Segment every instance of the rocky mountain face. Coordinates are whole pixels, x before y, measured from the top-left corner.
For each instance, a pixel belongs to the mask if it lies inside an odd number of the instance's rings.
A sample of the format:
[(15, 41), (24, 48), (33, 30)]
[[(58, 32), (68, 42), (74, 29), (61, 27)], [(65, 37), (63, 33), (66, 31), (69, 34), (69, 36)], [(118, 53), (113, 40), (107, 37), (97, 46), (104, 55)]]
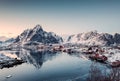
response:
[(44, 31), (40, 25), (36, 25), (33, 29), (28, 29), (26, 30), (22, 33), (16, 38), (14, 43), (19, 43), (23, 45), (24, 44), (30, 42), (34, 42), (46, 44), (52, 44), (59, 43), (63, 42), (61, 37), (60, 37), (52, 32), (48, 32)]
[(11, 44), (16, 40), (13, 38), (9, 38), (9, 39), (2, 41), (0, 41), (0, 47), (1, 47), (7, 46)]
[[(40, 25), (36, 25), (33, 29), (28, 29), (26, 30), (22, 33), (16, 38), (14, 39), (14, 43), (10, 45), (12, 45), (14, 47), (24, 45), (38, 45), (42, 43), (43, 44), (52, 44), (67, 43), (79, 44), (86, 45), (99, 45), (103, 46), (107, 45), (108, 46), (112, 44), (120, 44), (120, 34), (117, 33), (113, 35), (106, 33), (98, 33), (97, 31), (93, 31), (81, 33), (67, 36), (63, 37), (61, 37), (52, 32), (48, 32), (44, 31)], [(11, 40), (12, 42), (12, 39)]]
[(120, 34), (116, 33), (117, 34), (113, 35), (106, 33), (99, 33), (96, 31), (89, 31), (91, 32), (81, 33), (77, 34), (68, 36), (66, 40), (63, 41), (66, 43), (77, 43), (85, 45), (100, 45), (105, 46), (103, 45), (108, 45), (108, 46), (115, 43), (118, 44), (120, 44)]
[(120, 34), (116, 33), (115, 33), (114, 37), (114, 41), (116, 44), (120, 44)]
[(13, 38), (11, 38), (3, 42), (7, 43), (10, 42), (8, 43), (13, 42), (16, 40)]

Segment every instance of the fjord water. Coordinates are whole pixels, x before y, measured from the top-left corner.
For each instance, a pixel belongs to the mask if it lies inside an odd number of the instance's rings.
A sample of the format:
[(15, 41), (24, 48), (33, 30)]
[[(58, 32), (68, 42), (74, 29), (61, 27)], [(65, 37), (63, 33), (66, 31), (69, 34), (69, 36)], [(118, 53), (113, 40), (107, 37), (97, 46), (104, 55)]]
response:
[[(82, 54), (70, 54), (58, 52), (43, 51), (45, 52), (32, 51), (24, 50), (23, 49), (19, 51), (2, 51), (2, 53), (7, 54), (15, 55), (20, 58), (21, 58), (27, 62), (10, 68), (6, 68), (0, 69), (0, 81), (69, 81), (73, 80), (78, 81), (85, 81), (89, 71), (89, 69), (92, 63), (91, 61), (84, 58), (81, 57), (83, 57)], [(105, 68), (105, 66), (98, 63), (98, 66), (102, 68)], [(12, 76), (11, 78), (7, 78), (5, 77), (9, 75), (13, 75)]]

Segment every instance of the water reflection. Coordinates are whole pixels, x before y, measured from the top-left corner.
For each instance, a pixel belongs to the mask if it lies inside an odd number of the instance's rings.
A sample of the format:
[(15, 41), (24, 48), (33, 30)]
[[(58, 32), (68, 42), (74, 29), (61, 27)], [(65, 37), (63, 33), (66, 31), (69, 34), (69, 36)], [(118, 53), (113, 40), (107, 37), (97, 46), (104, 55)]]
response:
[[(63, 54), (59, 52), (47, 51), (49, 50), (45, 51), (37, 51), (39, 50), (34, 51), (23, 49), (19, 49), (19, 51), (0, 51), (0, 53), (2, 53), (8, 56), (8, 55), (12, 57), (14, 56), (16, 59), (16, 57), (21, 59), (25, 61), (25, 62), (34, 66), (35, 66), (36, 69), (40, 69), (42, 67), (43, 63), (49, 60), (56, 59), (54, 58), (58, 56), (56, 55)], [(73, 54), (67, 54), (72, 57), (73, 57), (73, 56), (84, 59), (85, 60), (89, 60), (88, 57), (84, 56), (86, 55), (71, 53)]]
[(17, 55), (17, 57), (22, 59), (23, 60), (27, 63), (34, 65), (37, 69), (41, 68), (41, 67), (45, 61), (50, 60), (54, 57), (57, 56), (55, 55), (60, 53), (48, 51), (39, 51), (35, 50), (37, 51), (33, 51), (22, 49), (18, 51), (13, 51), (15, 52), (11, 51), (11, 55), (13, 55), (13, 54)]
[[(4, 81), (5, 80), (5, 76), (11, 75), (14, 77), (11, 77), (8, 81), (40, 81), (78, 81), (85, 81), (85, 79), (88, 74), (91, 63), (91, 61), (90, 60), (86, 60), (86, 58), (81, 55), (83, 54), (70, 54), (58, 52), (44, 51), (33, 51), (22, 49), (18, 51), (7, 51), (6, 50), (6, 55), (9, 52), (9, 54), (16, 55), (17, 57), (22, 59), (26, 61), (27, 62), (19, 66), (8, 69), (7, 68), (5, 69), (0, 70), (1, 74), (0, 75), (0, 81)], [(5, 51), (4, 52), (5, 54)]]

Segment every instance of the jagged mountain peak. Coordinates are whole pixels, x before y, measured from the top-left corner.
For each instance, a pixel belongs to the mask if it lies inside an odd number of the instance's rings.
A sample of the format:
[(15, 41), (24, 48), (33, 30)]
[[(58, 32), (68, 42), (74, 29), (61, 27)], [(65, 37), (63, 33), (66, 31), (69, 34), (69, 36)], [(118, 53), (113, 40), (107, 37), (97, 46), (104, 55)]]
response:
[(33, 29), (33, 31), (39, 31), (39, 30), (43, 31), (43, 29), (41, 25), (37, 24)]
[(32, 29), (28, 29), (26, 30), (22, 33), (16, 38), (14, 43), (19, 43), (23, 45), (24, 44), (28, 42), (36, 42), (45, 44), (52, 43), (58, 43), (62, 42), (62, 38), (57, 35), (56, 34), (52, 32), (51, 34), (51, 32), (47, 32), (42, 29), (42, 26), (38, 25), (37, 25)]
[(90, 30), (92, 31), (83, 32), (86, 33), (98, 33), (98, 31), (96, 30)]
[(70, 43), (77, 43), (85, 45), (102, 45), (102, 46), (106, 45), (110, 45), (115, 43), (120, 44), (120, 34), (116, 33), (115, 35), (112, 35), (108, 33), (98, 33), (96, 30), (94, 31), (85, 32), (81, 33), (68, 36), (66, 40), (64, 40), (65, 42)]

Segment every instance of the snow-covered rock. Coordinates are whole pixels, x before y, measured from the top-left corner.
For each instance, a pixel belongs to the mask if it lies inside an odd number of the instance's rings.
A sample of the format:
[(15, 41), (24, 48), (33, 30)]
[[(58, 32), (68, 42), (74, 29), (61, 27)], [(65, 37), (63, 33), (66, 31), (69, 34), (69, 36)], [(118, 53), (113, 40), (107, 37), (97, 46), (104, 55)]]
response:
[(77, 43), (85, 45), (101, 45), (101, 46), (114, 44), (115, 43), (119, 43), (120, 45), (120, 38), (119, 40), (120, 36), (118, 33), (116, 36), (116, 33), (114, 37), (113, 35), (106, 33), (99, 33), (96, 31), (91, 31), (89, 32), (81, 33), (68, 36), (68, 38), (67, 36), (65, 41), (64, 39), (64, 42), (69, 43), (75, 43), (76, 44)]
[(116, 33), (115, 32), (114, 39), (114, 40), (116, 44), (120, 44), (120, 34)]
[(52, 44), (57, 43), (61, 43), (62, 42), (62, 38), (61, 37), (57, 35), (52, 32), (48, 32), (44, 31), (40, 25), (36, 25), (33, 29), (28, 29), (26, 30), (22, 33), (16, 38), (14, 43), (20, 43), (22, 45), (26, 44), (26, 42), (37, 42), (45, 44), (47, 44), (51, 43)]
[(115, 54), (108, 58), (108, 62), (116, 62), (114, 61), (119, 60), (120, 62), (120, 53), (115, 53)]
[(0, 54), (0, 62), (6, 61), (9, 60), (7, 61), (12, 60), (12, 58), (3, 54)]
[(9, 38), (11, 39), (8, 39), (5, 41), (0, 42), (0, 47), (7, 46), (13, 43), (15, 40), (14, 38)]
[(15, 41), (15, 39), (14, 38), (10, 38), (6, 40), (5, 43), (6, 43), (10, 42), (8, 43), (12, 42), (11, 43)]

